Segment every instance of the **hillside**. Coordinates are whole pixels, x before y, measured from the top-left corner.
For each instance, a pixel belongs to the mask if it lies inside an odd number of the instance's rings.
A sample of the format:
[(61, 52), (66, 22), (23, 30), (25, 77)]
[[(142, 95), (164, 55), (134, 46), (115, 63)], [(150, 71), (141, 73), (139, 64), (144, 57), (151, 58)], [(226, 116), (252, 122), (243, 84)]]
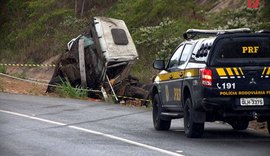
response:
[(247, 9), (246, 0), (192, 0), (181, 2), (178, 0), (95, 0), (87, 1), (82, 5), (84, 0), (68, 1), (70, 0), (49, 0), (45, 1), (41, 0), (0, 0), (0, 35), (1, 39), (0, 46), (0, 62), (7, 63), (40, 63), (49, 58), (65, 51), (67, 42), (72, 38), (77, 36), (87, 30), (90, 19), (94, 16), (106, 16), (114, 18), (123, 19), (128, 26), (136, 43), (140, 59), (133, 69), (132, 73), (144, 81), (150, 81), (150, 77), (146, 76), (154, 73), (151, 67), (151, 62), (156, 58), (166, 58), (172, 51), (175, 46), (183, 40), (181, 36), (184, 31), (189, 28), (203, 28), (210, 29), (225, 28), (248, 27), (257, 30), (264, 28), (270, 29), (270, 0), (261, 0), (260, 8), (255, 10)]

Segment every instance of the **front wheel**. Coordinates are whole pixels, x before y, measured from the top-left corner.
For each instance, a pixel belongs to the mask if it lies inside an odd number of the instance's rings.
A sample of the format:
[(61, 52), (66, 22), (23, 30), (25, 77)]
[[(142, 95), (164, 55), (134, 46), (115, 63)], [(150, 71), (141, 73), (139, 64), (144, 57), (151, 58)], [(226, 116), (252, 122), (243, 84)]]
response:
[(171, 120), (165, 120), (161, 118), (161, 103), (158, 95), (157, 93), (154, 97), (153, 102), (153, 110), (152, 114), (154, 127), (156, 130), (169, 130), (171, 125)]
[(192, 103), (190, 98), (189, 98), (185, 101), (184, 110), (184, 127), (185, 133), (188, 138), (198, 138), (202, 137), (204, 129), (204, 123), (195, 123), (192, 117)]

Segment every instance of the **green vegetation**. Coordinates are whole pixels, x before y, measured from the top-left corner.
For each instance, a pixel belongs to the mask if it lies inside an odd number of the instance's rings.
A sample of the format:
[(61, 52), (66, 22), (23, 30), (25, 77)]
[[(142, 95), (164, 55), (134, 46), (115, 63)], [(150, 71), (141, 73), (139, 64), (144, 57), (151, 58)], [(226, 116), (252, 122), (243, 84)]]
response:
[(68, 5), (68, 2), (65, 6), (63, 2), (61, 7), (57, 0), (50, 0), (46, 1), (38, 0), (28, 0), (24, 1), (18, 0), (4, 0), (1, 5), (1, 17), (3, 17), (5, 22), (1, 26), (0, 37), (4, 39), (0, 43), (1, 51), (0, 55), (1, 61), (10, 62), (21, 62), (25, 63), (30, 59), (34, 62), (40, 63), (43, 60), (53, 56), (64, 51), (65, 49), (65, 43), (71, 38), (77, 35), (82, 32), (86, 25), (87, 25), (84, 20), (78, 20), (72, 17), (73, 15), (73, 11)]
[(87, 97), (88, 94), (86, 90), (82, 90), (82, 88), (78, 86), (75, 87), (75, 88), (71, 85), (69, 81), (68, 80), (64, 82), (62, 80), (62, 85), (57, 86), (56, 91), (61, 97), (70, 98), (82, 99)]
[(129, 28), (137, 47), (140, 58), (131, 73), (145, 82), (149, 82), (152, 78), (148, 76), (157, 72), (152, 69), (152, 63), (154, 59), (159, 58), (163, 59), (168, 57), (176, 46), (183, 40), (182, 33), (189, 28), (196, 28), (215, 29), (245, 27), (249, 27), (254, 30), (265, 29), (270, 29), (270, 0), (262, 0), (259, 9), (247, 9), (246, 0), (237, 0), (233, 1), (232, 6), (228, 6), (223, 9), (213, 11), (213, 8), (227, 0), (222, 1), (210, 0), (205, 1), (199, 0), (180, 1), (178, 0), (96, 0), (86, 1), (83, 14), (80, 8), (80, 0), (76, 0), (79, 6), (75, 10), (75, 5), (74, 1), (64, 0), (49, 0), (45, 1), (41, 0), (2, 0), (0, 3), (0, 35), (1, 39), (0, 46), (0, 62), (9, 63), (13, 63), (17, 62), (24, 63), (28, 62), (41, 63), (42, 61), (65, 51), (67, 42), (72, 38), (77, 36), (82, 33), (87, 31), (90, 20), (93, 16), (105, 16), (124, 20)]
[(23, 79), (26, 79), (26, 73), (24, 72), (17, 72), (10, 75), (12, 75), (12, 76)]
[(1, 73), (5, 74), (7, 69), (6, 68), (5, 66), (0, 66), (0, 73)]
[[(210, 16), (213, 20), (209, 20), (209, 22), (205, 24), (212, 26), (219, 26), (216, 28), (223, 29), (230, 29), (242, 27), (246, 27), (250, 28), (254, 31), (257, 31), (262, 29), (266, 29), (270, 30), (270, 1), (266, 0), (260, 7), (259, 9), (250, 9), (246, 8), (247, 4), (245, 3), (238, 8), (233, 10), (224, 10), (221, 12), (217, 14)], [(222, 19), (226, 19), (227, 20), (222, 20)]]

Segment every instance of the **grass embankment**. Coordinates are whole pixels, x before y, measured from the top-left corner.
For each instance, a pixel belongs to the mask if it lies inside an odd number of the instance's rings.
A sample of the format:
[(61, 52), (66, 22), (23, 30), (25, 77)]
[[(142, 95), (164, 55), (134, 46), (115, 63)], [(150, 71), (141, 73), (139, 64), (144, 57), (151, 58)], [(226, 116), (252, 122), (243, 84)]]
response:
[(46, 59), (64, 51), (65, 49), (65, 43), (69, 40), (71, 36), (76, 36), (84, 27), (84, 20), (76, 19), (73, 15), (73, 11), (68, 4), (59, 4), (57, 1), (53, 0), (44, 1), (40, 0), (34, 0), (32, 1), (28, 0), (24, 1), (18, 0), (6, 0), (1, 7), (1, 9), (6, 11), (1, 11), (1, 16), (4, 21), (1, 27), (1, 36), (4, 40), (0, 43), (1, 49), (0, 57), (2, 61), (10, 63), (14, 62), (33, 63), (39, 63)]
[(78, 13), (74, 14), (74, 1), (62, 0), (63, 1), (51, 0), (46, 1), (40, 0), (2, 0), (0, 3), (0, 35), (1, 39), (0, 46), (0, 62), (9, 63), (19, 62), (22, 63), (39, 63), (57, 54), (64, 52), (66, 48), (66, 43), (72, 38), (77, 36), (81, 33), (87, 31), (90, 20), (93, 16), (107, 16), (124, 20), (129, 28), (136, 44), (140, 59), (134, 67), (131, 73), (145, 82), (149, 82), (152, 76), (155, 72), (152, 68), (152, 63), (155, 58), (167, 58), (173, 50), (176, 45), (183, 41), (182, 37), (182, 33), (189, 28), (204, 28), (208, 29), (217, 28), (225, 28), (250, 27), (255, 30), (262, 28), (266, 28), (270, 29), (270, 0), (261, 1), (261, 7), (257, 10), (246, 9), (246, 0), (235, 0), (239, 3), (234, 2), (234, 6), (229, 6), (214, 13), (212, 9), (220, 3), (224, 3), (231, 0), (220, 1), (210, 0), (205, 1), (197, 0), (183, 1), (173, 0), (98, 0), (86, 1), (84, 15), (80, 19)]

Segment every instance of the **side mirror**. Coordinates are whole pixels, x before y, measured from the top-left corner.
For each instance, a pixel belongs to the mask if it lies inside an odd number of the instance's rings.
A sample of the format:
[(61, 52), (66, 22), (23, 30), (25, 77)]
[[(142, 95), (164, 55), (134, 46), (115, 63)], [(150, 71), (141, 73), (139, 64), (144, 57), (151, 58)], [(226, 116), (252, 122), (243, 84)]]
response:
[(163, 60), (155, 60), (153, 64), (153, 68), (159, 70), (164, 70), (165, 68), (165, 61)]

